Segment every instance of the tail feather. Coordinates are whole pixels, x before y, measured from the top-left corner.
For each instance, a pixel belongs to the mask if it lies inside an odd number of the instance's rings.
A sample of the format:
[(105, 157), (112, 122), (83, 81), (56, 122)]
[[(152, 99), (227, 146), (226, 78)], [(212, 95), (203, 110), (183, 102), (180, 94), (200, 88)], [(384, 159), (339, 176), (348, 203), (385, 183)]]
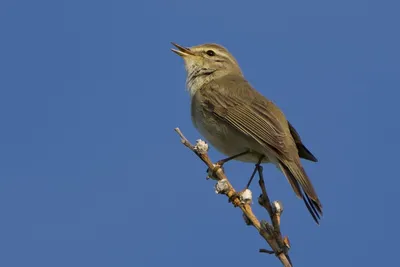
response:
[(322, 215), (322, 206), (314, 189), (307, 175), (300, 164), (302, 163), (290, 162), (286, 162), (280, 161), (279, 166), (289, 182), (297, 196), (303, 200), (309, 212), (318, 225), (319, 223), (318, 221)]
[(313, 218), (315, 222), (319, 225), (320, 216), (319, 215), (315, 210), (315, 209), (309, 201), (303, 196), (303, 200), (309, 212)]

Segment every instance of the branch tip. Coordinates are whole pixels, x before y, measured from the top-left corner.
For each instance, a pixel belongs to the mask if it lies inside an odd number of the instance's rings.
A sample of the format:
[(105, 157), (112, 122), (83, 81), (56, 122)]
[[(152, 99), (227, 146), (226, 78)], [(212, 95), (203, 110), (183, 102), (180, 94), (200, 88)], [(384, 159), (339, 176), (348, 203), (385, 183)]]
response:
[(282, 202), (280, 201), (273, 201), (272, 206), (272, 210), (274, 214), (282, 215), (280, 214), (282, 214), (284, 209), (283, 206)]

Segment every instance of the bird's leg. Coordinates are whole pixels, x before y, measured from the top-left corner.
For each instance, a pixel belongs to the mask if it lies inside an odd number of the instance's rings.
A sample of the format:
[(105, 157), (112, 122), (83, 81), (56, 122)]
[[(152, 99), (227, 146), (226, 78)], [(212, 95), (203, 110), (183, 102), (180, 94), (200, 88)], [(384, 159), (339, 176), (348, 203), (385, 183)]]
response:
[(226, 163), (234, 159), (244, 155), (250, 153), (250, 150), (247, 150), (243, 152), (229, 157), (218, 161), (219, 162), (216, 162), (215, 166), (212, 171), (208, 167), (206, 172), (209, 173), (209, 177), (213, 176), (217, 170), (223, 166)]
[(238, 197), (240, 198), (241, 194), (242, 194), (249, 188), (252, 181), (256, 173), (259, 172), (259, 175), (262, 175), (262, 168), (261, 163), (264, 158), (264, 155), (262, 155), (257, 163), (256, 165), (255, 163), (255, 167), (251, 176), (245, 188), (242, 190), (233, 194), (230, 200), (230, 202), (233, 198)]
[(267, 193), (264, 179), (263, 174), (263, 170), (262, 166), (258, 166), (257, 169), (258, 169), (259, 177), (259, 184), (261, 188), (262, 192), (262, 197), (263, 205), (267, 210), (270, 213), (268, 214), (273, 214), (273, 209), (272, 211), (271, 203), (269, 197)]
[(220, 166), (221, 166), (226, 163), (234, 159), (249, 153), (250, 151), (251, 150), (247, 150), (243, 152), (232, 156), (218, 161), (216, 164)]
[(255, 167), (253, 172), (249, 180), (245, 189), (248, 189), (251, 184), (252, 181), (257, 171), (259, 172), (260, 178), (260, 180), (262, 176), (262, 172), (261, 163), (264, 158), (264, 155), (262, 155), (259, 160), (257, 164), (255, 164)]

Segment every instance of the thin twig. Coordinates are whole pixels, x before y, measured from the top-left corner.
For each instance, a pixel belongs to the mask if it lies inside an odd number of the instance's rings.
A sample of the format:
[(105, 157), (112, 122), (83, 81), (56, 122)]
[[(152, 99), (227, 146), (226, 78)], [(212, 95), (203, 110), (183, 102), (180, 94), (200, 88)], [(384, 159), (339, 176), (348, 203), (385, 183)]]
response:
[(183, 144), (194, 152), (194, 148), (193, 146), (183, 134), (180, 130), (179, 128), (175, 128), (176, 133), (177, 132), (181, 139), (181, 141)]
[(259, 180), (259, 184), (261, 188), (262, 192), (262, 205), (268, 212), (270, 216), (274, 230), (274, 234), (278, 243), (281, 248), (285, 248), (286, 246), (284, 245), (282, 236), (280, 228), (280, 213), (273, 209), (271, 204), (270, 199), (267, 193), (265, 182), (263, 176), (263, 168), (262, 166), (258, 166)]
[[(183, 144), (196, 154), (205, 164), (208, 168), (214, 172), (215, 179), (220, 181), (224, 180), (227, 188), (223, 193), (230, 199), (232, 204), (236, 207), (239, 207), (252, 225), (256, 228), (259, 233), (266, 241), (272, 249), (277, 258), (278, 258), (285, 267), (292, 267), (290, 260), (286, 251), (279, 244), (275, 235), (271, 235), (266, 229), (261, 226), (260, 222), (254, 214), (250, 205), (250, 204), (241, 202), (237, 193), (227, 178), (223, 170), (217, 165), (213, 164), (209, 157), (207, 152), (203, 153), (199, 153), (191, 143), (187, 139), (180, 130), (179, 128), (175, 128), (175, 130), (179, 135)], [(267, 250), (263, 250), (260, 252), (264, 252)], [(267, 196), (266, 194), (263, 195)]]

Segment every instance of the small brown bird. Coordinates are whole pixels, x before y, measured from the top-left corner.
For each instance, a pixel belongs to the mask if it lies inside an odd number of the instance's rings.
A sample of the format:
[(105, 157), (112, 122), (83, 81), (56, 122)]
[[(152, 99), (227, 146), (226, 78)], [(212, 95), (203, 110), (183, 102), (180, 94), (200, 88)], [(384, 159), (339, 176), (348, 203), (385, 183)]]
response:
[(273, 163), (283, 172), (297, 196), (303, 199), (316, 223), (322, 214), (322, 205), (312, 184), (301, 164), (300, 157), (312, 161), (317, 161), (313, 154), (304, 146), (299, 135), (293, 126), (289, 123), (280, 109), (272, 102), (259, 93), (246, 81), (236, 60), (225, 47), (215, 44), (204, 44), (188, 48), (172, 43), (177, 49), (171, 50), (183, 58), (187, 74), (186, 84), (191, 96), (191, 116), (194, 125), (205, 138), (209, 142), (222, 153), (230, 157), (238, 155), (235, 159), (241, 161), (259, 163), (261, 158), (263, 163)]

